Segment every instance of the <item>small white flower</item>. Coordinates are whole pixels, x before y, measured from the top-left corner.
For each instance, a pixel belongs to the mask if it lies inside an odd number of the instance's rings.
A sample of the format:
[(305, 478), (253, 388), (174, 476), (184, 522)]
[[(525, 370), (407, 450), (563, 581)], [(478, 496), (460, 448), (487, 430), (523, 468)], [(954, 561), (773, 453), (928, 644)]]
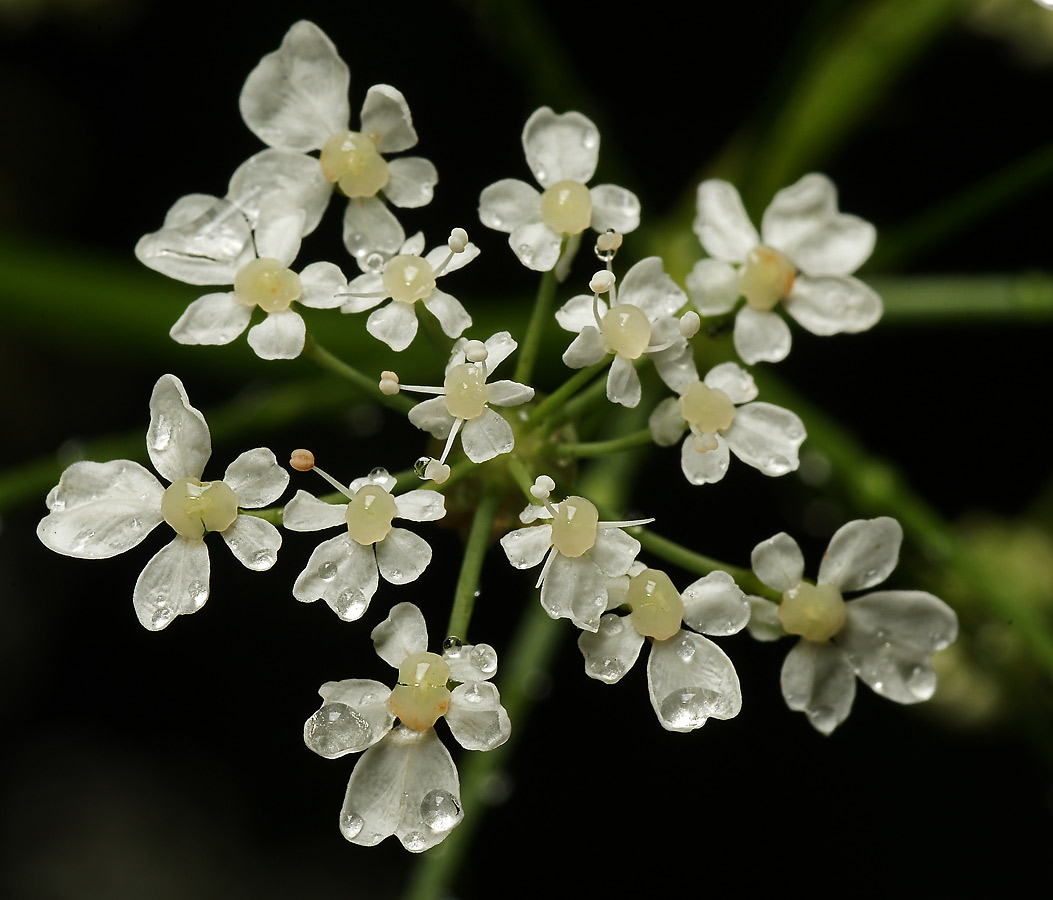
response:
[(239, 513), (239, 508), (261, 508), (277, 499), (288, 484), (289, 474), (279, 466), (272, 452), (262, 447), (241, 454), (227, 469), (222, 481), (203, 482), (200, 477), (211, 454), (210, 434), (202, 414), (190, 404), (182, 383), (173, 375), (163, 375), (151, 394), (147, 450), (156, 470), (172, 484), (166, 488), (145, 468), (129, 459), (102, 463), (83, 461), (69, 466), (47, 497), (48, 514), (37, 526), (37, 535), (48, 548), (68, 556), (86, 559), (108, 559), (136, 546), (163, 520), (173, 528), (177, 536), (148, 562), (133, 588), (133, 606), (142, 625), (153, 632), (165, 628), (176, 616), (196, 612), (209, 597), (209, 555), (203, 539), (208, 532), (218, 531), (237, 559), (250, 570), (261, 571), (272, 568), (282, 541), (278, 530), (263, 518)]
[(433, 554), (427, 542), (413, 532), (392, 525), (393, 518), (401, 518), (419, 522), (438, 520), (445, 515), (444, 497), (436, 491), (420, 489), (393, 496), (391, 491), (397, 481), (386, 470), (380, 468), (352, 482), (349, 489), (339, 488), (351, 501), (345, 504), (330, 504), (300, 490), (284, 509), (283, 524), (291, 530), (303, 532), (342, 526), (345, 532), (317, 546), (294, 585), (292, 594), (303, 603), (322, 599), (345, 621), (355, 621), (364, 614), (378, 586), (380, 577), (392, 584), (404, 584), (417, 580), (429, 563)]
[[(496, 687), (489, 680), (497, 671), (497, 656), (490, 644), (453, 645), (441, 655), (429, 652), (426, 624), (418, 608), (409, 602), (395, 605), (386, 619), (371, 632), (377, 654), (400, 672), (393, 691), (377, 681), (356, 679), (325, 683), (319, 691), (324, 705), (304, 724), (304, 739), (310, 750), (330, 759), (365, 750), (350, 778), (340, 817), (340, 832), (350, 842), (370, 847), (395, 834), (406, 849), (418, 853), (441, 842), (463, 818), (456, 766), (432, 726), (444, 716), (454, 738), (467, 750), (494, 750), (508, 739), (512, 728)], [(449, 681), (461, 682), (450, 691)]]
[(510, 380), (486, 381), (493, 370), (516, 349), (517, 345), (508, 332), (500, 332), (491, 336), (485, 343), (460, 339), (455, 344), (445, 371), (443, 387), (399, 385), (400, 389), (441, 395), (418, 404), (407, 414), (410, 422), (438, 439), (448, 441), (439, 462), (444, 464), (457, 434), (461, 435), (462, 446), (467, 457), (474, 463), (484, 462), (514, 449), (514, 434), (508, 421), (489, 406), (515, 406), (531, 400), (534, 394), (533, 388)]
[(618, 522), (600, 522), (595, 504), (581, 496), (569, 496), (556, 505), (544, 500), (544, 506), (529, 505), (520, 516), (524, 522), (533, 522), (540, 518), (552, 521), (515, 530), (502, 537), (500, 543), (511, 565), (518, 569), (528, 569), (544, 563), (536, 586), (541, 588), (540, 601), (547, 614), (554, 619), (569, 618), (580, 629), (597, 632), (601, 616), (608, 607), (608, 579), (627, 574), (640, 549), (640, 542), (624, 532), (622, 528), (650, 523), (653, 519)]
[(729, 362), (714, 366), (702, 381), (696, 377), (681, 386), (678, 398), (668, 398), (659, 404), (650, 417), (649, 425), (657, 445), (672, 447), (688, 429), (681, 448), (681, 464), (685, 477), (693, 484), (715, 483), (724, 477), (729, 463), (729, 450), (744, 462), (770, 476), (780, 476), (796, 470), (799, 465), (798, 451), (807, 434), (799, 417), (791, 411), (768, 403), (755, 401), (758, 391), (753, 378), (737, 364)]
[(826, 176), (813, 173), (777, 193), (763, 216), (760, 236), (751, 224), (735, 186), (720, 180), (705, 180), (698, 188), (694, 229), (710, 258), (698, 262), (686, 281), (688, 291), (698, 311), (706, 316), (730, 312), (740, 295), (747, 299), (735, 318), (734, 343), (738, 354), (748, 365), (761, 361), (778, 362), (787, 356), (792, 342), (789, 327), (773, 310), (781, 300), (788, 314), (804, 328), (817, 335), (860, 332), (871, 328), (882, 316), (882, 299), (870, 288), (852, 275), (873, 251), (876, 231), (871, 223), (838, 211), (836, 188)]
[(613, 185), (584, 186), (595, 174), (598, 158), (600, 135), (594, 124), (579, 112), (556, 114), (550, 107), (541, 107), (530, 116), (523, 131), (522, 142), (528, 166), (544, 192), (540, 193), (530, 185), (518, 179), (503, 179), (485, 188), (480, 195), (479, 214), (483, 225), (509, 234), (509, 245), (524, 266), (537, 271), (551, 271), (559, 260), (564, 237), (570, 237), (576, 248), (581, 232), (590, 227), (600, 232), (610, 229), (620, 233), (630, 232), (639, 225), (640, 207), (637, 197), (626, 189)]
[(866, 590), (884, 581), (896, 566), (903, 533), (896, 519), (884, 517), (848, 522), (834, 534), (823, 557), (815, 586), (803, 581), (804, 559), (798, 544), (785, 532), (757, 545), (752, 554), (753, 571), (762, 582), (784, 595), (779, 606), (761, 598), (751, 598), (754, 614), (761, 622), (750, 632), (763, 641), (777, 637), (776, 618), (783, 632), (802, 636), (785, 660), (781, 676), (782, 693), (790, 709), (805, 712), (814, 728), (827, 735), (848, 717), (854, 698), (856, 675), (877, 693), (898, 703), (911, 704), (930, 699), (936, 688), (936, 674), (931, 663), (932, 654), (954, 642), (957, 636), (957, 617), (953, 610), (937, 597), (922, 591), (877, 591), (845, 602), (842, 593)]
[(631, 614), (604, 613), (596, 633), (581, 632), (577, 643), (584, 657), (586, 674), (610, 685), (620, 680), (636, 662), (646, 637), (652, 639), (648, 663), (648, 688), (652, 705), (661, 725), (669, 731), (687, 732), (701, 727), (709, 717), (729, 720), (741, 710), (741, 693), (738, 676), (729, 657), (715, 644), (701, 634), (724, 636), (739, 632), (749, 620), (750, 608), (745, 596), (726, 572), (717, 571), (695, 581), (679, 594), (667, 574), (635, 562), (627, 575), (609, 580), (607, 609), (628, 605)]
[(287, 153), (307, 154), (319, 149), (321, 157), (311, 164), (320, 166), (326, 178), (350, 198), (344, 221), (344, 242), (351, 254), (360, 259), (373, 251), (393, 252), (402, 240), (396, 218), (377, 196), (381, 192), (392, 205), (409, 209), (430, 203), (438, 176), (433, 163), (421, 157), (384, 158), (415, 146), (418, 139), (404, 95), (389, 85), (375, 85), (368, 89), (359, 119), (360, 131), (349, 131), (350, 107), (348, 96), (350, 73), (330, 39), (312, 22), (300, 20), (289, 29), (279, 49), (264, 56), (246, 80), (240, 98), (240, 109), (246, 125), (268, 146)]
[(469, 242), (460, 243), (452, 240), (464, 231), (456, 228), (449, 243), (435, 248), (423, 256), (424, 238), (420, 232), (404, 242), (393, 255), (374, 254), (375, 260), (366, 260), (367, 264), (375, 263), (375, 269), (352, 280), (348, 287), (348, 298), (343, 302), (342, 312), (356, 313), (372, 309), (385, 300), (392, 301), (371, 313), (367, 320), (367, 331), (397, 352), (406, 349), (416, 336), (418, 325), (416, 306), (418, 299), (438, 321), (444, 332), (451, 338), (458, 338), (472, 323), (471, 317), (456, 298), (436, 287), (437, 277), (462, 268), (479, 255), (478, 247)]
[(682, 334), (675, 314), (687, 301), (687, 297), (666, 273), (660, 257), (648, 257), (631, 267), (619, 287), (607, 286), (611, 299), (610, 306), (596, 294), (575, 296), (557, 311), (556, 318), (561, 328), (578, 334), (563, 354), (563, 362), (571, 368), (582, 368), (599, 362), (611, 353), (616, 354), (607, 379), (607, 397), (613, 402), (632, 408), (640, 402), (641, 386), (633, 361), (645, 355), (652, 359), (659, 374), (673, 388), (683, 380), (684, 365), (693, 366), (689, 344)]

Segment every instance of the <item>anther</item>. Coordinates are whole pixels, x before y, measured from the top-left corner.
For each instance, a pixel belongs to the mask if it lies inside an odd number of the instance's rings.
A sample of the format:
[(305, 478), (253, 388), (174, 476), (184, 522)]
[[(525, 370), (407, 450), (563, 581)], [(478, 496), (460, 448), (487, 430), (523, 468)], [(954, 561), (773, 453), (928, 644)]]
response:
[(602, 260), (609, 262), (613, 259), (621, 245), (623, 237), (622, 234), (612, 229), (607, 229), (604, 233), (600, 234), (597, 238), (594, 250), (597, 257)]
[(701, 322), (700, 317), (697, 312), (690, 310), (679, 319), (679, 331), (683, 337), (689, 339), (699, 332)]
[(455, 253), (461, 253), (465, 251), (468, 243), (468, 236), (466, 231), (462, 228), (454, 228), (451, 232), (448, 242), (449, 249)]
[(290, 459), (289, 464), (295, 471), (306, 472), (314, 468), (315, 464), (315, 458), (312, 452), (306, 449), (297, 449), (292, 452)]
[(548, 498), (555, 487), (555, 483), (553, 479), (546, 475), (540, 475), (535, 481), (530, 490), (531, 495), (540, 500), (544, 500)]
[(614, 274), (606, 270), (602, 270), (595, 273), (589, 283), (591, 291), (598, 294), (608, 292), (614, 284), (616, 280)]
[(379, 384), (380, 392), (386, 395), (394, 395), (399, 393), (400, 387), (398, 376), (394, 371), (386, 370), (381, 373), (381, 378)]
[(488, 350), (483, 342), (476, 340), (470, 340), (465, 343), (464, 351), (466, 360), (475, 363), (484, 362), (488, 356)]

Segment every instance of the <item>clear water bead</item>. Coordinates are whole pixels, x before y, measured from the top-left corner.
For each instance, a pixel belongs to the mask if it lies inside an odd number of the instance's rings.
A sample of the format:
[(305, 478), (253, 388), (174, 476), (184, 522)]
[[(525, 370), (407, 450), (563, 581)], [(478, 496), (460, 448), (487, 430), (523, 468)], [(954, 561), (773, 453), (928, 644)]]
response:
[(491, 645), (484, 643), (479, 643), (474, 646), (469, 654), (469, 658), (474, 668), (484, 675), (488, 677), (494, 674), (497, 669), (497, 654), (495, 649)]
[(351, 811), (343, 811), (340, 816), (339, 827), (342, 834), (346, 839), (351, 840), (357, 836), (362, 830), (364, 823), (362, 817)]
[(428, 792), (423, 798), (420, 808), (421, 818), (425, 826), (434, 832), (441, 834), (451, 831), (463, 818), (463, 813), (457, 800), (449, 791), (438, 789)]
[(433, 461), (431, 457), (423, 456), (417, 459), (413, 466), (413, 470), (416, 476), (422, 480), (429, 480), (426, 471), (429, 464)]
[(690, 688), (681, 688), (670, 693), (660, 704), (660, 713), (663, 720), (675, 729), (692, 729), (701, 726), (709, 716), (717, 712), (720, 705), (720, 696), (714, 692)]
[(372, 729), (367, 720), (353, 708), (343, 703), (334, 702), (325, 705), (306, 721), (304, 729), (304, 739), (307, 746), (313, 751), (326, 758), (334, 758), (346, 753), (360, 750), (369, 744), (372, 737)]
[(444, 653), (447, 657), (454, 657), (458, 656), (463, 645), (463, 643), (460, 638), (451, 635), (445, 638), (442, 645)]

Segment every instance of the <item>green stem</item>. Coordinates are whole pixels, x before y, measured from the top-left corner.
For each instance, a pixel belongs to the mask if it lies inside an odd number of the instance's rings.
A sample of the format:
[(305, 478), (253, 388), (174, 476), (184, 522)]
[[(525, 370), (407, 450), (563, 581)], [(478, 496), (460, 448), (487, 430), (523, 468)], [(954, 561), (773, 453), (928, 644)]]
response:
[(601, 456), (647, 445), (654, 441), (650, 428), (639, 430), (617, 438), (601, 441), (574, 443), (553, 443), (548, 446), (548, 451), (552, 456), (580, 458)]
[(495, 484), (487, 487), (475, 511), (465, 548), (460, 572), (454, 594), (454, 600), (446, 633), (465, 641), (478, 590), (481, 570), (491, 538), (499, 504), (500, 486)]
[[(587, 410), (596, 403), (606, 398), (606, 379), (601, 378), (594, 381), (572, 398), (563, 403), (543, 424), (540, 430), (542, 434), (546, 435), (550, 434), (563, 423), (576, 417)], [(605, 367), (607, 363), (602, 363), (598, 366)]]
[(373, 398), (399, 412), (405, 414), (417, 404), (401, 394), (387, 395), (379, 391), (379, 378), (372, 378), (335, 356), (319, 344), (315, 338), (309, 334), (302, 355), (326, 370), (352, 383)]
[(914, 324), (920, 322), (937, 322), (952, 321), (957, 325), (967, 322), (998, 320), (1002, 322), (1048, 322), (1053, 316), (1053, 278), (1040, 272), (1022, 275), (924, 276), (905, 278), (874, 277), (866, 280), (882, 297), (884, 305), (883, 323)]
[(519, 348), (519, 355), (513, 380), (523, 384), (530, 383), (546, 326), (549, 324), (557, 283), (554, 271), (548, 271), (542, 275), (526, 334)]
[(608, 361), (604, 361), (579, 370), (552, 393), (543, 400), (529, 413), (525, 423), (526, 428), (533, 428), (543, 424), (545, 419), (552, 411), (560, 408), (567, 400), (591, 381), (596, 375), (608, 366)]

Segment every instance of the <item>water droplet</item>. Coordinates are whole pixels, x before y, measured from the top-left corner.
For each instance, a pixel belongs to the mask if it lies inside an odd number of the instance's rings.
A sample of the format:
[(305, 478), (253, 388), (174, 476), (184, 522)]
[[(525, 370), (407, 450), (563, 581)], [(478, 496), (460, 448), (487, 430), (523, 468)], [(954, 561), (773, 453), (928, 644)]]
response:
[(491, 676), (497, 669), (497, 654), (495, 649), (490, 645), (485, 643), (475, 644), (469, 655), (470, 661), (474, 668), (485, 676)]
[(448, 791), (437, 789), (426, 794), (421, 803), (420, 811), (423, 824), (434, 832), (441, 834), (449, 832), (462, 820), (463, 814), (456, 798)]
[(364, 823), (363, 818), (351, 811), (344, 811), (341, 813), (339, 826), (341, 832), (346, 839), (350, 840), (357, 836), (362, 829)]
[(316, 571), (316, 576), (321, 579), (328, 581), (336, 576), (338, 569), (337, 565), (330, 561), (325, 561)]
[(271, 568), (276, 561), (276, 555), (274, 551), (269, 549), (264, 549), (256, 552), (252, 558), (250, 568), (255, 571), (262, 571)]
[(452, 635), (445, 638), (442, 645), (444, 654), (449, 657), (454, 657), (458, 656), (462, 646), (462, 641), (457, 637)]
[(714, 701), (719, 701), (719, 696), (712, 691), (684, 688), (670, 693), (660, 704), (660, 718), (675, 728), (696, 728), (702, 725), (718, 706)]
[(592, 660), (591, 664), (589, 668), (590, 673), (601, 680), (608, 681), (616, 681), (625, 674), (626, 668), (623, 662), (616, 657), (609, 656), (599, 660)]
[(191, 602), (195, 608), (199, 608), (205, 603), (208, 598), (208, 589), (207, 585), (199, 581), (195, 581), (189, 587), (188, 592)]
[(413, 466), (414, 473), (422, 480), (428, 480), (426, 473), (426, 469), (431, 462), (433, 458), (425, 456), (422, 456), (416, 460)]
[(151, 433), (151, 445), (153, 449), (160, 451), (164, 451), (170, 443), (172, 432), (172, 426), (168, 419), (162, 415), (158, 415)]
[(173, 610), (165, 606), (159, 606), (154, 612), (151, 618), (151, 625), (154, 630), (159, 630), (165, 627), (171, 622), (174, 617)]
[(369, 599), (359, 590), (342, 592), (336, 600), (335, 609), (339, 616), (346, 621), (354, 621), (361, 617), (368, 607)]
[(366, 272), (375, 274), (380, 272), (384, 269), (385, 261), (384, 256), (378, 251), (372, 251), (365, 255), (362, 262), (363, 268)]
[(327, 758), (334, 758), (348, 752), (359, 751), (369, 744), (372, 737), (372, 728), (366, 719), (352, 707), (342, 703), (332, 703), (322, 706), (304, 725), (304, 740), (308, 747), (318, 754)]
[(534, 260), (534, 250), (529, 244), (520, 244), (516, 250), (517, 255), (523, 263), (528, 265)]
[(383, 467), (376, 467), (370, 471), (369, 476), (370, 480), (375, 482), (382, 481), (386, 481), (390, 476), (390, 475), (387, 469)]
[(695, 655), (696, 649), (692, 641), (685, 638), (676, 646), (676, 655), (684, 662), (690, 662)]

